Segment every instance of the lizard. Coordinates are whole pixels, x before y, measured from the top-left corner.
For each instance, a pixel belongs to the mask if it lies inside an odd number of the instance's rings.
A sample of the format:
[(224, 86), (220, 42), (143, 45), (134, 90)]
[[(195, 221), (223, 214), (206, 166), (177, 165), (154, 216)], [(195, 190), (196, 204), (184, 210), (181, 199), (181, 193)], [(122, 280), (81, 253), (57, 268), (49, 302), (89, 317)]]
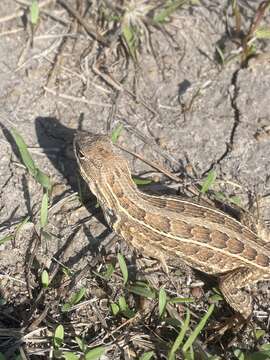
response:
[(219, 288), (228, 304), (247, 321), (251, 317), (253, 310), (253, 300), (251, 295), (242, 290), (247, 285), (270, 279), (270, 250), (266, 248), (266, 243), (251, 229), (221, 210), (197, 203), (187, 198), (151, 195), (144, 193), (138, 189), (132, 178), (128, 162), (125, 158), (117, 153), (111, 140), (107, 135), (95, 134), (84, 131), (79, 131), (74, 138), (74, 151), (81, 174), (91, 191), (96, 197), (102, 209), (108, 225), (122, 238), (144, 255), (159, 260), (167, 268), (168, 263), (178, 261), (207, 274), (215, 276), (218, 280)]

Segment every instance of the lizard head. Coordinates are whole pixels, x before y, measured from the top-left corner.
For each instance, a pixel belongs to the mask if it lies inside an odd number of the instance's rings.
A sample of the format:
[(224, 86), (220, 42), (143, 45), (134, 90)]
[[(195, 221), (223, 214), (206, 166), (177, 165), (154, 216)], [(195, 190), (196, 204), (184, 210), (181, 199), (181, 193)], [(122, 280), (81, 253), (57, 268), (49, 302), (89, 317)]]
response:
[(74, 139), (74, 151), (76, 159), (83, 177), (88, 183), (90, 179), (98, 180), (102, 172), (106, 169), (106, 165), (112, 156), (113, 154), (113, 146), (111, 141), (109, 137), (105, 135), (99, 135), (84, 131), (78, 131)]
[(90, 189), (98, 198), (99, 190), (107, 180), (108, 176), (115, 173), (117, 168), (121, 170), (120, 174), (129, 172), (126, 160), (121, 157), (114, 152), (114, 146), (109, 136), (91, 133), (84, 131), (78, 131), (74, 139), (74, 151), (80, 170), (82, 176), (90, 188)]

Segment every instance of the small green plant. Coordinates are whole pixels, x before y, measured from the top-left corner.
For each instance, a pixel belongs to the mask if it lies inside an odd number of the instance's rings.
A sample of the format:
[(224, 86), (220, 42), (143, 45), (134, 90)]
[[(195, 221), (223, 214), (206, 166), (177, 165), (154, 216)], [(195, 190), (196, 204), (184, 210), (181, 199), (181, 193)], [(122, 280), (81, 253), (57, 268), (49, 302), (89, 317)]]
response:
[(204, 194), (213, 186), (216, 179), (217, 174), (216, 173), (214, 170), (211, 170), (207, 175), (207, 176), (203, 182), (201, 188), (200, 192), (203, 194)]
[(151, 286), (146, 283), (138, 281), (134, 284), (130, 285), (130, 284), (126, 287), (128, 291), (134, 294), (144, 297), (148, 299), (156, 299), (157, 297), (157, 291), (151, 287)]
[(154, 10), (155, 4), (147, 3), (142, 0), (133, 0), (129, 1), (125, 0), (124, 3), (123, 12), (121, 18), (121, 35), (131, 57), (136, 61), (137, 59), (137, 51), (139, 46), (141, 42), (142, 37), (147, 35), (148, 31), (146, 23), (146, 19), (150, 11)]
[(66, 360), (98, 360), (105, 353), (106, 349), (104, 346), (100, 346), (90, 349), (85, 343), (84, 339), (77, 337), (75, 339), (80, 349), (83, 354), (83, 356), (77, 355), (78, 354), (74, 352), (62, 351), (60, 348), (62, 347), (64, 340), (64, 328), (62, 325), (58, 325), (56, 329), (53, 337), (54, 357), (55, 358), (60, 359), (64, 358)]
[(49, 275), (47, 271), (48, 270), (43, 270), (41, 277), (41, 280), (43, 288), (48, 288), (49, 284)]
[(231, 54), (226, 55), (220, 47), (216, 45), (216, 50), (219, 57), (220, 62), (224, 65), (234, 59), (240, 56), (240, 60), (241, 66), (246, 66), (249, 59), (257, 53), (257, 48), (258, 40), (265, 39), (267, 40), (270, 39), (270, 27), (267, 25), (261, 25), (262, 20), (263, 20), (270, 5), (270, 0), (265, 0), (260, 2), (251, 21), (250, 26), (246, 32), (242, 27), (242, 20), (241, 9), (238, 4), (238, 0), (231, 0), (231, 4), (232, 12), (235, 21), (234, 32), (234, 38), (236, 38), (238, 42), (239, 51), (237, 53)]
[(113, 265), (114, 264), (109, 263), (106, 267), (106, 270), (100, 273), (93, 271), (94, 274), (100, 278), (104, 280), (109, 280), (111, 277), (115, 269)]
[(115, 316), (119, 314), (120, 314), (129, 319), (135, 316), (135, 311), (129, 308), (128, 304), (126, 302), (125, 298), (122, 296), (120, 296), (118, 300), (118, 303), (112, 303), (111, 306), (111, 310), (113, 315)]
[(56, 329), (55, 330), (53, 341), (54, 345), (54, 348), (58, 349), (62, 346), (64, 338), (64, 327), (62, 325), (58, 325)]
[(111, 137), (112, 142), (114, 145), (117, 141), (123, 129), (123, 125), (121, 123), (119, 124), (112, 130)]
[(141, 281), (138, 281), (131, 285), (130, 284), (126, 286), (126, 289), (130, 292), (148, 299), (152, 299), (154, 300), (159, 299), (159, 306), (161, 310), (162, 308), (162, 314), (164, 311), (164, 303), (165, 305), (169, 304), (188, 303), (195, 301), (191, 298), (186, 298), (172, 297), (170, 298), (166, 293), (166, 302), (165, 300), (164, 289), (159, 291), (159, 292), (146, 283)]
[(162, 317), (166, 308), (167, 302), (167, 297), (166, 292), (164, 288), (160, 288), (159, 295), (159, 316)]
[(56, 358), (61, 358), (62, 352), (60, 349), (61, 345), (62, 346), (64, 339), (64, 328), (61, 324), (56, 327), (53, 338), (54, 356)]
[(124, 0), (121, 5), (115, 6), (107, 6), (103, 3), (100, 7), (101, 16), (109, 22), (113, 21), (115, 23), (120, 27), (121, 31), (120, 36), (121, 42), (125, 44), (126, 49), (133, 60), (137, 61), (138, 50), (141, 44), (146, 43), (148, 48), (150, 48), (150, 33), (149, 28), (152, 27), (160, 28), (164, 23), (169, 21), (173, 13), (179, 8), (184, 5), (194, 5), (197, 1), (185, 0), (168, 0), (159, 3), (142, 0)]
[(239, 196), (231, 195), (233, 196), (228, 196), (222, 192), (216, 191), (214, 193), (216, 199), (223, 202), (227, 202), (237, 206), (240, 208), (241, 208), (241, 200)]
[[(203, 181), (201, 185), (200, 193), (203, 194), (207, 193), (211, 188), (213, 188), (216, 181), (217, 175), (215, 170), (210, 170), (207, 175), (205, 179)], [(241, 199), (237, 196), (228, 196), (222, 192), (218, 191), (213, 191), (213, 194), (216, 200), (227, 203), (230, 203), (239, 207), (241, 207)]]
[(46, 192), (44, 192), (42, 199), (40, 214), (40, 223), (41, 229), (45, 228), (48, 223), (48, 216), (49, 198), (47, 190)]
[(119, 264), (123, 277), (124, 283), (125, 286), (127, 284), (128, 280), (128, 271), (126, 263), (124, 256), (120, 253), (119, 252), (117, 256)]
[(62, 306), (62, 310), (63, 312), (67, 312), (71, 310), (74, 305), (78, 304), (85, 295), (86, 291), (86, 289), (85, 288), (81, 288), (80, 290), (73, 294), (70, 298), (67, 303), (66, 303)]
[[(266, 0), (261, 2), (258, 6), (249, 28), (247, 32), (243, 38), (241, 42), (242, 47), (241, 64), (245, 64), (250, 57), (256, 53), (256, 49), (255, 42), (261, 39), (270, 39), (270, 27), (260, 26), (260, 24), (265, 15), (266, 12), (270, 5), (270, 0)], [(240, 27), (241, 21), (240, 17), (241, 17), (237, 0), (232, 0), (233, 11), (235, 15), (236, 23), (236, 29), (239, 34), (241, 30)]]
[[(257, 341), (258, 340), (263, 337), (266, 333), (266, 331), (262, 329), (255, 329), (255, 333), (254, 331), (255, 335)], [(270, 351), (270, 348), (269, 349)]]
[(167, 0), (161, 7), (154, 16), (153, 19), (154, 22), (159, 25), (169, 21), (170, 16), (180, 7), (188, 3), (186, 0)]

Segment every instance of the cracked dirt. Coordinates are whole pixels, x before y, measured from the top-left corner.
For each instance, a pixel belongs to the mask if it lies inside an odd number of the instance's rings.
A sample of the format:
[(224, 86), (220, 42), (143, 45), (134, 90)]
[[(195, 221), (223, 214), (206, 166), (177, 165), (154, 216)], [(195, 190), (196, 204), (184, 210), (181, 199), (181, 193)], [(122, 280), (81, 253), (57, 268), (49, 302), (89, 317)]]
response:
[[(23, 8), (17, 2), (4, 0), (0, 5), (0, 175), (0, 226), (1, 238), (10, 232), (26, 217), (31, 218), (15, 239), (0, 246), (1, 253), (0, 262), (2, 296), (5, 300), (0, 317), (0, 328), (21, 329), (22, 335), (28, 330), (44, 326), (50, 329), (63, 320), (55, 309), (68, 295), (67, 288), (73, 290), (82, 285), (88, 289), (88, 299), (97, 299), (89, 309), (83, 309), (64, 319), (67, 328), (74, 320), (85, 319), (90, 323), (87, 334), (90, 346), (99, 345), (103, 334), (118, 326), (110, 319), (103, 322), (101, 300), (106, 302), (104, 306), (109, 314), (108, 294), (96, 279), (85, 277), (66, 287), (62, 277), (60, 289), (52, 289), (42, 303), (33, 308), (34, 300), (38, 293), (40, 271), (45, 268), (59, 272), (59, 262), (76, 274), (87, 266), (97, 271), (111, 260), (120, 249), (133, 269), (136, 256), (120, 240), (111, 244), (112, 236), (94, 199), (90, 197), (87, 208), (81, 206), (78, 197), (73, 195), (78, 189), (79, 178), (72, 148), (72, 139), (77, 128), (99, 133), (110, 133), (119, 123), (124, 126), (118, 143), (177, 174), (183, 174), (186, 183), (200, 183), (209, 170), (216, 169), (218, 178), (214, 188), (231, 196), (239, 196), (243, 207), (250, 206), (250, 199), (261, 198), (260, 215), (266, 222), (270, 219), (270, 203), (267, 196), (270, 192), (270, 115), (269, 93), (270, 75), (269, 40), (257, 43), (257, 56), (250, 60), (247, 67), (240, 67), (239, 56), (223, 66), (217, 60), (216, 45), (222, 43), (227, 51), (237, 50), (238, 46), (226, 33), (226, 28), (235, 26), (228, 1), (201, 1), (201, 5), (178, 9), (165, 26), (166, 31), (152, 27), (150, 33), (151, 41), (140, 49), (137, 66), (127, 58), (119, 42), (114, 48), (103, 48), (94, 40), (71, 18), (63, 7), (52, 2), (45, 6), (31, 44), (29, 26), (24, 27), (21, 16), (8, 17)], [(269, 320), (270, 284), (265, 283), (251, 289), (257, 297), (254, 323), (266, 330), (266, 335), (256, 342), (249, 331), (216, 343), (202, 346), (214, 354), (219, 353), (225, 359), (233, 358), (233, 346), (253, 351), (258, 345), (269, 342)], [(14, 126), (23, 137), (38, 167), (51, 176), (53, 187), (47, 232), (52, 235), (40, 243), (36, 242), (34, 225), (38, 227), (42, 190), (22, 164), (10, 132)], [(156, 342), (145, 338), (149, 327), (153, 333), (156, 328), (148, 314), (145, 319), (146, 327), (136, 323), (132, 329), (117, 332), (120, 348), (112, 348), (107, 358), (135, 358)], [(172, 283), (175, 294), (187, 298), (196, 286), (197, 277), (185, 270), (180, 279), (173, 271), (168, 292)], [(129, 154), (124, 154), (129, 160), (134, 174), (157, 177), (164, 185), (174, 187), (168, 179)], [(257, 6), (257, 1), (239, 1), (244, 20), (243, 27), (248, 28)], [(191, 307), (200, 317), (208, 306), (207, 297), (212, 285), (206, 285), (205, 291)], [(26, 342), (25, 348), (30, 359), (50, 357)], [(110, 298), (115, 299), (122, 291), (119, 276), (109, 288)], [(160, 268), (156, 275), (157, 288), (168, 281)], [(33, 246), (37, 246), (31, 274), (26, 274)], [(167, 353), (163, 343), (156, 358), (161, 358)], [(219, 306), (226, 315), (231, 312), (223, 303)], [(192, 180), (182, 173), (191, 167)], [(14, 356), (6, 350), (10, 343), (3, 343), (2, 351), (7, 351), (7, 356)], [(26, 276), (31, 286), (32, 300), (27, 289)], [(199, 341), (202, 345), (208, 334), (204, 333)], [(136, 334), (140, 334), (142, 340), (136, 342)], [(159, 336), (166, 337), (160, 329)], [(14, 342), (21, 338), (14, 335)], [(128, 357), (126, 349), (132, 349)], [(39, 317), (44, 312), (45, 320)]]

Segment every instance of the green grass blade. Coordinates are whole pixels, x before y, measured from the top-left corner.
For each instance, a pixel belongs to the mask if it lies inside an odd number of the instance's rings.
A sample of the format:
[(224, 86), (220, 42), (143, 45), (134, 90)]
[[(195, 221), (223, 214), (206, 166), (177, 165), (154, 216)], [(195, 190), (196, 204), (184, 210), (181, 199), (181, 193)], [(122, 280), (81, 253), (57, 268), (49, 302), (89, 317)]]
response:
[(85, 296), (86, 290), (85, 288), (81, 288), (81, 289), (72, 295), (68, 301), (68, 302), (62, 305), (62, 312), (67, 312), (71, 310), (71, 307), (75, 305), (80, 302), (81, 299)]
[(134, 59), (132, 60), (136, 60), (136, 29), (135, 29), (127, 24), (123, 25), (122, 26), (122, 34), (126, 43), (131, 56)]
[(76, 341), (80, 349), (83, 353), (85, 352), (86, 348), (85, 340), (78, 337), (75, 337), (75, 341)]
[(223, 53), (221, 48), (217, 45), (216, 46), (216, 51), (219, 57), (219, 59), (218, 59), (221, 64), (224, 65), (225, 61), (225, 57)]
[(159, 295), (159, 315), (161, 318), (164, 313), (166, 307), (167, 301), (167, 297), (166, 292), (164, 288), (160, 288)]
[(0, 245), (4, 244), (4, 243), (13, 239), (14, 237), (14, 235), (13, 234), (9, 234), (5, 236), (0, 239)]
[[(258, 340), (264, 336), (265, 336), (266, 332), (265, 330), (261, 329), (256, 329), (255, 328), (254, 333), (256, 340)], [(270, 346), (269, 349), (270, 351)]]
[(47, 175), (43, 172), (36, 166), (34, 161), (32, 157), (22, 136), (18, 133), (16, 129), (12, 128), (11, 133), (15, 141), (17, 146), (23, 163), (26, 167), (31, 175), (35, 178), (35, 180), (39, 183), (46, 189), (50, 192), (52, 187), (52, 185), (49, 176)]
[(146, 284), (142, 284), (137, 282), (133, 285), (129, 285), (127, 286), (127, 290), (137, 295), (150, 299), (156, 299), (157, 297), (156, 291)]
[(39, 8), (38, 1), (36, 0), (32, 0), (32, 2), (30, 6), (30, 15), (31, 23), (34, 25), (36, 25), (38, 21), (39, 17)]
[(13, 128), (11, 131), (11, 133), (15, 141), (21, 156), (23, 163), (26, 167), (30, 173), (31, 175), (35, 177), (37, 172), (37, 169), (35, 165), (34, 161), (31, 156), (28, 150), (27, 146), (22, 137), (17, 131), (17, 130)]
[(25, 224), (29, 221), (30, 217), (31, 216), (26, 216), (17, 226), (15, 232), (17, 234)]
[(123, 277), (124, 281), (124, 284), (125, 286), (128, 280), (128, 271), (124, 256), (120, 253), (119, 252), (117, 256), (120, 267)]
[(154, 352), (152, 351), (148, 351), (150, 352), (147, 352), (141, 356), (140, 356), (139, 360), (149, 360), (154, 356)]
[(42, 273), (41, 278), (41, 280), (43, 288), (47, 288), (49, 284), (49, 276), (47, 271), (45, 269)]
[(111, 306), (111, 310), (113, 315), (115, 316), (120, 312), (120, 308), (119, 307), (116, 303), (112, 303)]
[(122, 312), (128, 309), (128, 306), (124, 297), (122, 296), (121, 295), (118, 301), (119, 307), (120, 307), (120, 311), (122, 311)]
[(100, 278), (104, 280), (109, 280), (111, 277), (114, 271), (115, 270), (113, 265), (108, 263), (107, 268), (104, 272), (100, 273), (98, 273), (94, 271), (92, 271), (93, 273), (94, 274)]
[(189, 310), (187, 310), (187, 314), (184, 322), (179, 333), (170, 351), (168, 356), (168, 360), (173, 360), (175, 359), (175, 355), (182, 343), (185, 335), (188, 329), (190, 320), (190, 314)]
[(41, 207), (40, 218), (40, 222), (41, 228), (43, 228), (47, 225), (48, 221), (48, 206), (49, 202), (48, 198), (48, 194), (46, 191), (43, 195)]
[(123, 129), (123, 125), (121, 123), (119, 124), (112, 130), (111, 137), (112, 142), (114, 145), (117, 141)]
[(217, 175), (215, 171), (213, 170), (211, 170), (207, 175), (206, 179), (203, 181), (201, 190), (199, 191), (203, 194), (205, 194), (213, 185), (216, 179)]
[(36, 171), (36, 175), (35, 178), (38, 183), (42, 185), (42, 187), (46, 189), (50, 192), (52, 187), (51, 181), (49, 176), (39, 169), (37, 167)]
[(194, 355), (194, 351), (192, 347), (190, 347), (188, 351), (183, 355), (185, 355), (184, 360), (195, 360)]
[(171, 300), (167, 301), (171, 304), (187, 303), (191, 303), (195, 301), (194, 300), (193, 298), (184, 298), (174, 297), (172, 298), (169, 299)]
[(255, 30), (254, 34), (257, 39), (270, 39), (270, 28), (268, 27), (260, 27)]
[(54, 347), (57, 349), (62, 345), (64, 337), (64, 329), (63, 325), (58, 325), (56, 329), (55, 330), (53, 341), (54, 343)]
[(166, 22), (170, 15), (177, 10), (177, 8), (184, 5), (184, 4), (188, 2), (185, 0), (177, 0), (171, 1), (173, 0), (167, 0), (166, 2), (159, 13), (158, 14), (154, 16), (153, 21), (159, 24)]
[(83, 297), (84, 297), (86, 292), (86, 288), (82, 288), (78, 291), (71, 297), (69, 302), (72, 306), (80, 302)]
[(211, 304), (206, 314), (204, 315), (199, 323), (189, 337), (183, 346), (183, 351), (184, 353), (187, 352), (194, 342), (198, 336), (208, 320), (212, 313), (214, 309), (215, 305), (213, 304)]

